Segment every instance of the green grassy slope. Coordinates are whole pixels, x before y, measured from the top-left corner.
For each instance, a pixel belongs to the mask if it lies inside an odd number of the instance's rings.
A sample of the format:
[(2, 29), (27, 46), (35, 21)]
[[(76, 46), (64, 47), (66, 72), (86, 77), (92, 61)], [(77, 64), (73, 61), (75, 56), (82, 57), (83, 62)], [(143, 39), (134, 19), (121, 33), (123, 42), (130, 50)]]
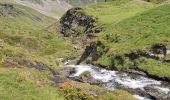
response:
[[(133, 16), (137, 14), (150, 8), (154, 7), (154, 4), (149, 3), (139, 0), (117, 0), (113, 2), (100, 3), (95, 5), (92, 5), (87, 6), (83, 7), (87, 10), (84, 11), (89, 15), (91, 15), (97, 17), (99, 22), (97, 22), (104, 25), (107, 24), (105, 25), (115, 24), (119, 22), (120, 22), (120, 21)], [(107, 25), (106, 28), (108, 28)]]
[[(114, 44), (114, 47), (118, 47), (119, 45), (119, 48), (114, 48), (112, 49), (116, 52), (115, 53), (123, 52), (124, 53), (129, 52), (132, 50), (142, 49), (144, 50), (149, 48), (155, 43), (163, 43), (167, 44), (167, 48), (169, 48), (169, 42), (167, 37), (169, 37), (169, 29), (168, 27), (170, 24), (169, 20), (168, 22), (169, 16), (168, 14), (170, 6), (168, 5), (164, 5), (147, 11), (141, 14), (135, 16), (131, 18), (126, 19), (115, 25), (110, 26), (109, 24), (106, 30), (105, 29), (106, 34), (115, 35), (119, 35), (119, 39), (118, 43), (111, 43)], [(110, 28), (112, 27), (113, 29)]]
[(55, 33), (53, 34), (43, 29), (57, 21), (45, 16), (29, 8), (22, 6), (12, 4), (14, 5), (0, 5), (0, 43), (0, 86), (1, 84), (0, 91), (0, 98), (3, 100), (12, 100), (10, 99), (19, 100), (28, 100), (32, 99), (41, 100), (55, 100), (57, 99), (62, 100), (65, 98), (60, 93), (59, 89), (51, 86), (51, 82), (49, 82), (49, 78), (53, 76), (48, 72), (40, 72), (34, 69), (25, 68), (25, 66), (17, 65), (18, 61), (27, 60), (34, 63), (36, 61), (42, 62), (49, 66), (53, 66), (54, 70), (59, 68), (59, 62), (56, 58), (67, 56), (68, 51), (72, 49), (68, 42), (64, 40), (58, 35)]
[[(0, 25), (1, 25), (0, 30), (1, 41), (5, 44), (8, 45), (3, 48), (7, 48), (7, 46), (14, 46), (14, 48), (20, 48), (24, 49), (30, 53), (32, 53), (32, 54), (40, 57), (41, 58), (40, 56), (53, 54), (58, 53), (60, 57), (66, 53), (64, 52), (68, 52), (67, 48), (71, 48), (69, 45), (69, 43), (65, 42), (60, 36), (54, 33), (50, 33), (47, 31), (43, 29), (57, 21), (53, 19), (45, 16), (29, 8), (23, 6), (15, 5), (11, 5), (14, 7), (10, 8), (5, 8), (5, 6), (0, 6), (0, 12), (2, 13), (0, 17), (1, 20)], [(60, 52), (58, 51), (61, 50)]]
[(41, 72), (37, 71), (33, 69), (28, 69), (12, 68), (0, 68), (0, 86), (1, 84), (0, 91), (0, 96), (1, 100), (28, 100), (32, 99), (41, 100), (64, 100), (63, 94), (62, 93), (59, 89), (51, 87), (48, 82), (48, 80), (47, 78), (49, 77), (48, 73), (45, 74)]
[[(2, 31), (0, 32), (7, 33), (18, 34), (20, 33), (25, 35), (26, 34), (30, 33), (30, 34), (34, 32), (34, 33), (36, 36), (35, 31), (42, 29), (55, 22), (55, 20), (47, 17), (39, 13), (38, 13), (32, 9), (22, 6), (13, 4), (13, 8), (9, 10), (6, 10), (4, 6), (2, 6), (0, 7), (2, 15), (0, 16), (2, 21), (0, 22), (1, 26), (0, 30)], [(22, 31), (23, 30), (25, 31)]]
[(160, 54), (155, 54), (159, 59), (160, 60), (146, 57), (145, 55), (142, 59), (142, 57), (138, 57), (134, 59), (133, 60), (130, 56), (131, 53), (139, 52), (137, 51), (143, 52), (147, 52), (152, 51), (152, 47), (155, 45), (160, 44), (164, 45), (168, 50), (170, 47), (170, 43), (169, 39), (170, 35), (169, 30), (170, 22), (168, 19), (170, 18), (169, 13), (170, 9), (170, 5), (169, 4), (161, 5), (162, 6), (153, 4), (140, 0), (119, 0), (121, 1), (116, 1), (112, 2), (96, 4), (97, 5), (92, 5), (84, 7), (86, 14), (97, 17), (98, 19), (98, 24), (103, 27), (103, 31), (98, 35), (98, 37), (97, 41), (102, 41), (102, 42), (109, 50), (103, 54), (103, 56), (98, 59), (99, 60), (93, 63), (98, 64), (104, 66), (108, 66), (109, 68), (113, 68), (119, 70), (127, 70), (128, 68), (132, 68), (138, 66), (138, 68), (143, 70), (150, 74), (151, 75), (163, 78), (165, 77), (169, 79), (170, 79), (169, 70), (170, 72), (169, 67), (170, 63), (166, 62), (162, 62), (162, 60), (167, 59), (168, 55), (164, 56)]
[[(81, 95), (83, 99), (85, 95), (89, 96), (89, 94), (82, 92), (78, 89), (74, 88), (65, 88), (71, 90), (71, 92), (65, 92), (64, 90), (57, 87), (53, 87), (50, 78), (53, 77), (52, 72), (46, 70), (40, 71), (35, 68), (29, 68), (29, 66), (33, 67), (38, 62), (42, 62), (35, 66), (41, 67), (46, 65), (55, 70), (56, 72), (61, 66), (61, 58), (69, 57), (71, 55), (77, 56), (75, 55), (79, 53), (75, 53), (73, 48), (70, 43), (70, 42), (63, 38), (58, 34), (56, 29), (57, 25), (50, 28), (46, 27), (56, 22), (56, 20), (45, 16), (29, 8), (15, 4), (11, 5), (0, 5), (0, 26), (1, 24), (0, 31), (0, 86), (0, 98), (3, 100), (28, 100), (32, 99), (41, 100), (64, 100), (66, 95), (73, 98), (75, 97), (75, 90), (77, 95)], [(123, 97), (127, 97), (129, 100), (133, 100), (135, 98), (127, 92), (123, 91), (115, 91), (111, 92), (99, 87), (94, 87), (88, 84), (87, 83), (84, 90), (90, 87), (91, 91), (95, 90), (97, 92), (102, 90), (102, 94), (100, 98), (105, 98), (107, 99), (114, 98), (119, 100), (123, 100), (122, 96)], [(81, 83), (75, 85), (79, 87), (83, 84)], [(115, 94), (113, 97), (112, 93)]]

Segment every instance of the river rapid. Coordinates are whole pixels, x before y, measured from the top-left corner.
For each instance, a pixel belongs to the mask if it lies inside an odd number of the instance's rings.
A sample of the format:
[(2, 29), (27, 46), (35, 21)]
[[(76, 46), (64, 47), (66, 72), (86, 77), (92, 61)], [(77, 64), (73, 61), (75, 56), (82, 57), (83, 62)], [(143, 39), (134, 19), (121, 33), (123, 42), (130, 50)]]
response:
[(134, 97), (138, 100), (168, 100), (168, 98), (170, 94), (170, 84), (167, 82), (165, 82), (149, 78), (146, 76), (139, 75), (127, 73), (115, 71), (113, 70), (108, 70), (91, 65), (69, 65), (69, 67), (73, 67), (75, 70), (76, 71), (69, 76), (72, 79), (79, 77), (83, 72), (88, 71), (89, 71), (91, 75), (93, 78), (102, 82), (102, 87), (103, 87), (110, 90), (114, 90), (119, 89), (126, 90), (134, 95)]

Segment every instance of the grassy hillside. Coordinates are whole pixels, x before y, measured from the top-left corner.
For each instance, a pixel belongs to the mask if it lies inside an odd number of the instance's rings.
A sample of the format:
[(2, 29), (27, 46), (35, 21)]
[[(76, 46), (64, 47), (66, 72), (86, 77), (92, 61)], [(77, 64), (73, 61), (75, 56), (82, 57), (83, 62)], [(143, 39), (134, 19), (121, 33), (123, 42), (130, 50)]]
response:
[(0, 86), (1, 84), (0, 91), (0, 98), (3, 100), (12, 100), (10, 99), (19, 100), (28, 100), (32, 99), (43, 100), (57, 100), (55, 99), (63, 100), (64, 98), (59, 89), (51, 86), (49, 79), (53, 75), (49, 72), (41, 72), (33, 68), (24, 68), (28, 65), (17, 64), (22, 61), (26, 59), (30, 63), (41, 62), (49, 66), (53, 66), (54, 69), (59, 69), (59, 62), (57, 58), (67, 56), (68, 52), (67, 49), (72, 50), (71, 46), (58, 35), (50, 33), (43, 29), (57, 21), (53, 19), (48, 17), (47, 17), (31, 9), (23, 6), (11, 4), (3, 4), (3, 2), (0, 6), (0, 26), (1, 24), (0, 31)]
[(55, 88), (51, 87), (53, 86), (48, 85), (49, 83), (47, 78), (49, 77), (48, 73), (44, 73), (37, 71), (33, 69), (23, 68), (25, 69), (15, 68), (2, 68), (1, 66), (0, 71), (0, 86), (1, 84), (0, 91), (0, 96), (1, 100), (12, 100), (10, 99), (17, 100), (28, 100), (32, 99), (41, 100), (64, 100), (63, 94), (62, 93), (59, 89)]
[[(127, 18), (132, 17), (137, 14), (142, 12), (150, 8), (153, 8), (154, 6), (155, 5), (147, 2), (145, 2), (141, 0), (115, 0), (117, 1), (102, 3), (98, 3), (100, 4), (86, 6), (84, 7), (85, 9), (86, 14), (91, 15), (98, 18), (98, 23), (103, 24), (101, 25), (105, 25), (116, 24), (122, 20), (126, 19)], [(108, 28), (107, 25), (106, 28)]]
[[(21, 47), (33, 53), (39, 54), (43, 55), (47, 53), (47, 55), (50, 54), (55, 53), (57, 52), (57, 48), (59, 49), (63, 49), (67, 48), (67, 43), (60, 38), (60, 36), (49, 32), (43, 29), (57, 21), (53, 19), (45, 16), (29, 8), (23, 6), (17, 5), (12, 5), (9, 7), (7, 7), (11, 5), (7, 5), (8, 6), (0, 6), (1, 15), (0, 18), (2, 20), (0, 23), (1, 27), (0, 30), (1, 34), (1, 39), (4, 43), (5, 44), (12, 46), (19, 47)], [(49, 49), (50, 47), (50, 51)]]
[[(101, 3), (84, 7), (84, 11), (87, 15), (94, 16), (98, 19), (97, 23), (103, 30), (98, 36), (97, 41), (101, 41), (105, 46), (108, 50), (107, 52), (101, 48), (97, 49), (100, 54), (104, 54), (97, 61), (93, 61), (93, 63), (113, 69), (122, 70), (126, 70), (126, 71), (130, 68), (136, 68), (142, 70), (146, 72), (150, 75), (165, 79), (166, 78), (170, 79), (169, 71), (169, 67), (170, 63), (168, 62), (169, 56), (168, 50), (170, 46), (169, 36), (170, 37), (169, 31), (170, 22), (168, 19), (170, 18), (169, 14), (170, 8), (170, 4), (158, 5), (140, 0), (120, 0), (118, 1), (109, 2), (105, 3)], [(163, 50), (161, 51), (161, 46), (167, 49), (163, 54)], [(147, 53), (153, 53), (154, 56), (151, 56)]]
[[(132, 95), (125, 91), (109, 91), (102, 88), (96, 86), (92, 86), (88, 84), (85, 84), (68, 81), (67, 83), (71, 84), (71, 86), (65, 86), (61, 89), (58, 87), (54, 87), (54, 84), (51, 78), (55, 77), (57, 81), (63, 81), (54, 75), (62, 65), (62, 59), (78, 55), (73, 48), (70, 42), (62, 37), (58, 32), (57, 28), (58, 24), (57, 20), (51, 18), (37, 12), (27, 7), (15, 4), (12, 4), (1, 2), (0, 7), (0, 26), (1, 24), (0, 31), (0, 86), (1, 84), (0, 91), (0, 98), (3, 100), (28, 100), (32, 99), (41, 100), (64, 100), (67, 98), (71, 99), (75, 98), (84, 100), (83, 98), (92, 98), (94, 99), (105, 98), (109, 100), (110, 98), (118, 100), (123, 100), (123, 97), (127, 97), (130, 100), (135, 99)], [(97, 94), (101, 94), (99, 98), (92, 97), (89, 93), (83, 90), (97, 91)], [(77, 87), (81, 87), (82, 84), (84, 88), (82, 90)], [(54, 27), (49, 27), (52, 25)]]

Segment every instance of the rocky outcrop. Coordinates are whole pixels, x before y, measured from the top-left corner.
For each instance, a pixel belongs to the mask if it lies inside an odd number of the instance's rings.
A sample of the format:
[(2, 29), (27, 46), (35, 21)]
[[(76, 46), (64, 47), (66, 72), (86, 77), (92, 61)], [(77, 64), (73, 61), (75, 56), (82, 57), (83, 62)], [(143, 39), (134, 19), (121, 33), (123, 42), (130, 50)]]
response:
[(62, 34), (66, 37), (73, 36), (73, 37), (78, 36), (82, 34), (98, 33), (102, 30), (101, 29), (100, 27), (97, 27), (96, 22), (97, 19), (93, 17), (89, 16), (84, 13), (82, 8), (74, 8), (69, 10), (68, 10), (65, 15), (61, 18), (60, 22), (61, 26), (60, 24), (60, 30)]
[[(93, 42), (88, 46), (87, 46), (84, 52), (77, 63), (78, 64), (79, 64), (84, 61), (87, 60), (88, 64), (89, 63), (93, 61), (97, 61), (99, 57), (100, 58), (104, 53), (106, 53), (108, 49), (99, 41), (95, 42)], [(88, 61), (87, 59), (88, 57)]]
[(157, 89), (154, 88), (150, 86), (144, 88), (146, 93), (147, 93), (151, 96), (155, 98), (157, 100), (161, 100), (166, 94), (163, 93)]

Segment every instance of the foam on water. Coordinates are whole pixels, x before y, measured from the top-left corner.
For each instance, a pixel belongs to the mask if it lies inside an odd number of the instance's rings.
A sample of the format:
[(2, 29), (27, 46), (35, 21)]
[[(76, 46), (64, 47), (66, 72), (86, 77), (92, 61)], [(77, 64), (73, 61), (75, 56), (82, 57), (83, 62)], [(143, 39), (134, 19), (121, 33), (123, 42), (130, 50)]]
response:
[[(72, 77), (76, 77), (83, 73), (84, 71), (88, 71), (90, 72), (92, 77), (103, 82), (104, 83), (106, 84), (102, 85), (108, 89), (116, 89), (116, 85), (118, 84), (126, 88), (136, 89), (139, 88), (143, 90), (144, 90), (144, 87), (149, 86), (151, 86), (156, 89), (163, 93), (168, 94), (170, 91), (169, 87), (161, 87), (162, 83), (163, 82), (159, 81), (145, 77), (138, 75), (136, 77), (132, 77), (131, 74), (116, 72), (118, 71), (113, 71), (104, 69), (90, 65), (73, 65), (70, 67), (74, 67), (76, 71), (77, 72), (70, 76)], [(150, 100), (147, 98), (136, 95), (134, 96), (139, 100)]]
[(77, 68), (76, 69), (76, 73), (72, 76), (78, 76), (84, 72), (85, 71), (89, 71), (94, 78), (100, 80), (104, 82), (109, 82), (109, 81), (114, 79), (115, 76), (116, 78), (116, 72), (114, 71), (108, 71), (104, 69), (100, 69), (96, 67), (97, 68), (93, 68), (93, 66), (89, 65), (77, 65), (73, 67)]
[(137, 78), (136, 79), (132, 78), (125, 73), (118, 74), (118, 72), (116, 71), (112, 71), (96, 67), (95, 67), (91, 65), (75, 65), (76, 73), (72, 76), (78, 76), (85, 71), (89, 71), (94, 78), (102, 81), (103, 82), (108, 82), (114, 80), (116, 81), (114, 82), (116, 82), (127, 87), (135, 89), (133, 88), (142, 88), (148, 85), (160, 85), (161, 83), (162, 82), (158, 81), (147, 78), (141, 76)]
[(170, 91), (170, 89), (168, 88), (157, 86), (153, 86), (162, 92), (166, 94), (168, 94)]
[(150, 79), (143, 77), (142, 76), (137, 78), (138, 79), (132, 79), (132, 78), (128, 76), (125, 78), (118, 78), (120, 77), (116, 78), (116, 82), (118, 82), (118, 83), (128, 87), (131, 88), (135, 89), (136, 88), (142, 88), (148, 85), (152, 85), (152, 84), (156, 85), (160, 85), (161, 83), (162, 82)]
[(134, 95), (134, 97), (138, 100), (151, 100), (151, 99), (137, 95)]
[(90, 66), (86, 65), (75, 65), (77, 66), (72, 66), (76, 68), (76, 73), (72, 76), (78, 76), (84, 72), (86, 71), (93, 72), (92, 68)]

